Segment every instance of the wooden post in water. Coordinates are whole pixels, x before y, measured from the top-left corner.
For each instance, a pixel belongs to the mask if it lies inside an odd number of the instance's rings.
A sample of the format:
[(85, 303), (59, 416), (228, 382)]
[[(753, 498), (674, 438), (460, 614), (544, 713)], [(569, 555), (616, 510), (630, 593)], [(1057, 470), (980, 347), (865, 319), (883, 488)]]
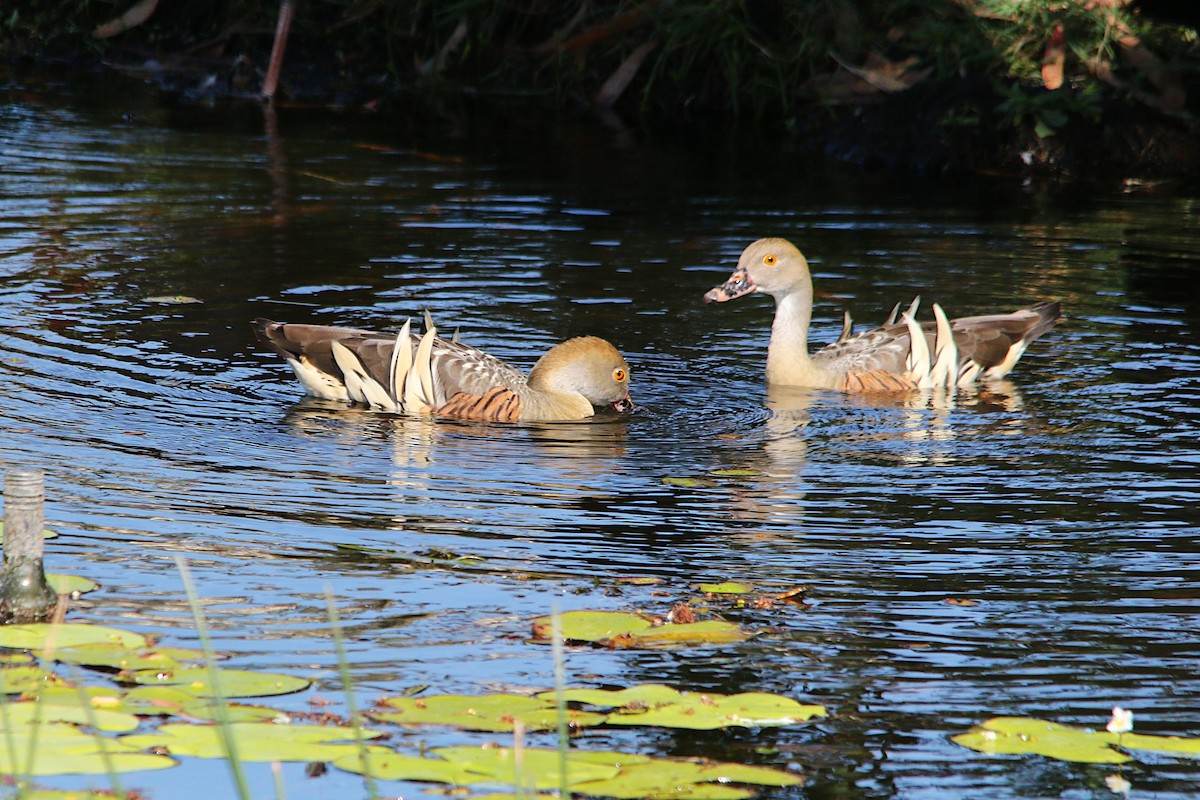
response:
[(43, 569), (44, 525), (44, 479), (42, 470), (11, 470), (6, 473), (3, 492), (4, 504), (4, 528), (3, 563), (0, 569), (0, 624), (43, 621), (50, 617), (58, 597), (46, 581)]

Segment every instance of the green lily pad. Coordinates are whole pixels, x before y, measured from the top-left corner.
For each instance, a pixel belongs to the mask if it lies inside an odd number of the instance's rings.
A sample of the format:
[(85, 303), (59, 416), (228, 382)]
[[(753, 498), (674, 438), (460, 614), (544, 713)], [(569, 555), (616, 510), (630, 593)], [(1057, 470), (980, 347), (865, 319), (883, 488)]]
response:
[[(406, 725), (434, 724), (453, 725), (467, 730), (501, 732), (513, 731), (515, 721), (521, 721), (526, 730), (554, 730), (557, 726), (558, 718), (552, 697), (549, 701), (525, 696), (508, 694), (495, 694), (483, 696), (437, 695), (417, 698), (397, 697), (386, 700), (382, 704), (395, 711), (373, 711), (368, 714), (373, 719)], [(575, 727), (581, 727), (602, 724), (605, 715), (570, 710), (566, 716), (567, 723)]]
[[(354, 728), (345, 727), (236, 722), (225, 727), (234, 740), (237, 758), (246, 762), (265, 762), (278, 761), (291, 762), (332, 761), (360, 751)], [(155, 732), (121, 737), (118, 741), (135, 749), (165, 747), (172, 755), (205, 758), (228, 758), (221, 726), (168, 723), (159, 727)], [(378, 731), (360, 730), (361, 738), (367, 741), (383, 735)], [(374, 747), (381, 752), (389, 752), (384, 748)]]
[(140, 724), (139, 718), (131, 714), (96, 708), (87, 709), (78, 704), (74, 705), (65, 705), (34, 701), (23, 701), (6, 703), (0, 716), (0, 727), (15, 731), (50, 722), (62, 722), (89, 726), (105, 732), (126, 733), (137, 729)]
[(645, 763), (632, 765), (622, 768), (618, 776), (606, 780), (571, 784), (573, 791), (582, 794), (628, 799), (654, 797), (685, 798), (697, 800), (738, 800), (753, 796), (754, 792), (731, 784), (784, 787), (803, 784), (803, 777), (794, 774), (766, 768), (732, 764), (655, 759)]
[(50, 723), (38, 726), (35, 736), (31, 728), (27, 736), (15, 731), (13, 736), (7, 738), (11, 744), (0, 748), (0, 773), (34, 776), (77, 774), (107, 774), (110, 769), (121, 772), (169, 768), (178, 764), (174, 759), (165, 756), (140, 753), (137, 749), (113, 740), (84, 733), (72, 724)]
[[(504, 747), (461, 747), (434, 748), (431, 753), (489, 780), (515, 786), (531, 786), (535, 789), (554, 789), (561, 785), (560, 764), (560, 752), (550, 749), (525, 748), (522, 752), (519, 766), (513, 749)], [(616, 776), (621, 768), (610, 759), (606, 761), (580, 757), (576, 751), (568, 751), (567, 756), (567, 771), (571, 786), (578, 782), (605, 780)]]
[[(43, 529), (43, 539), (50, 539), (57, 538), (60, 534), (50, 529)], [(4, 523), (0, 520), (0, 543), (3, 543), (4, 533)]]
[(22, 625), (0, 626), (0, 647), (40, 651), (49, 648), (67, 648), (92, 643), (103, 643), (114, 644), (134, 649), (147, 647), (146, 638), (139, 634), (119, 629), (87, 624), (67, 624), (33, 623)]
[[(817, 705), (803, 705), (790, 698), (767, 693), (741, 693), (730, 695), (711, 693), (682, 693), (668, 686), (656, 684), (646, 684), (615, 691), (576, 689), (562, 692), (563, 700), (594, 706), (619, 709), (605, 718), (605, 724), (620, 725), (639, 725), (704, 730), (728, 727), (777, 727), (797, 724), (826, 714), (824, 707)], [(537, 697), (552, 698), (555, 694), (548, 692)]]
[(711, 583), (699, 584), (697, 588), (702, 592), (714, 594), (749, 594), (754, 590), (750, 585), (742, 583), (729, 581), (721, 583)]
[[(685, 624), (667, 624), (655, 626), (651, 619), (643, 615), (624, 612), (592, 611), (572, 611), (559, 615), (559, 623), (562, 635), (566, 640), (592, 642), (622, 648), (650, 647), (672, 645), (697, 645), (730, 643), (742, 641), (750, 637), (750, 633), (735, 624), (717, 620), (709, 620)], [(547, 640), (552, 636), (551, 617), (541, 617), (533, 621), (534, 639)]]
[(13, 652), (0, 652), (0, 668), (22, 665), (32, 665), (36, 660), (30, 654), (21, 652)]
[(107, 643), (93, 643), (56, 649), (53, 654), (55, 660), (66, 663), (117, 670), (139, 670), (154, 669), (160, 671), (179, 669), (184, 663), (196, 664), (205, 662), (205, 653), (200, 650), (181, 648), (165, 648), (133, 649)]
[(622, 643), (622, 646), (644, 646), (648, 647), (674, 645), (689, 645), (694, 646), (735, 643), (749, 639), (751, 634), (736, 624), (719, 620), (706, 620), (687, 624), (673, 624), (660, 626), (635, 635), (629, 644)]
[(460, 764), (441, 759), (405, 755), (380, 749), (381, 753), (373, 751), (365, 754), (365, 766), (362, 753), (356, 752), (343, 755), (332, 762), (335, 767), (349, 772), (366, 775), (379, 780), (395, 780), (424, 781), (458, 785), (466, 785), (487, 780), (485, 776), (467, 770)]
[(204, 302), (199, 299), (191, 296), (183, 295), (160, 295), (145, 297), (144, 302), (151, 303), (169, 305), (198, 304)]
[[(142, 716), (182, 716), (205, 720), (217, 720), (219, 711), (214, 700), (196, 696), (173, 686), (140, 686), (126, 691), (104, 687), (89, 687), (82, 689), (76, 687), (59, 686), (42, 688), (32, 693), (42, 703), (78, 708), (86, 701), (93, 709)], [(247, 722), (272, 721), (282, 716), (278, 709), (225, 702), (222, 707), (226, 721)]]
[[(600, 642), (619, 636), (649, 630), (654, 624), (649, 618), (642, 615), (624, 612), (596, 611), (571, 611), (559, 614), (559, 624), (562, 635), (565, 639), (575, 641)], [(537, 618), (533, 622), (534, 637), (541, 639), (550, 639), (552, 634), (551, 616)]]
[[(226, 698), (272, 696), (298, 692), (308, 687), (312, 681), (295, 676), (230, 669), (218, 669), (216, 677), (219, 683), (220, 695)], [(209, 669), (202, 667), (162, 671), (151, 669), (134, 671), (125, 678), (131, 682), (146, 685), (167, 685), (180, 687), (196, 697), (211, 697), (217, 694), (210, 682), (212, 677)]]
[(89, 579), (79, 576), (51, 573), (46, 573), (45, 577), (52, 590), (58, 594), (82, 594), (96, 590), (100, 585)]
[(992, 754), (1035, 754), (1067, 761), (1083, 763), (1124, 763), (1133, 759), (1125, 752), (1149, 751), (1195, 759), (1200, 758), (1200, 738), (1155, 736), (1130, 733), (1118, 734), (1103, 730), (1063, 725), (1033, 718), (997, 717), (977, 725), (968, 732), (951, 737), (951, 741), (977, 751)]
[(37, 691), (44, 687), (62, 685), (67, 684), (62, 678), (37, 666), (16, 666), (0, 669), (0, 695), (7, 694), (21, 694), (32, 691)]
[(705, 481), (696, 478), (686, 477), (664, 477), (662, 481), (664, 485), (685, 488), (699, 488), (706, 485)]
[(1133, 759), (1112, 747), (1117, 741), (1117, 736), (1106, 731), (1095, 731), (1029, 718), (999, 717), (985, 721), (967, 733), (951, 737), (951, 741), (977, 751), (990, 754), (1035, 754), (1077, 763), (1124, 763)]

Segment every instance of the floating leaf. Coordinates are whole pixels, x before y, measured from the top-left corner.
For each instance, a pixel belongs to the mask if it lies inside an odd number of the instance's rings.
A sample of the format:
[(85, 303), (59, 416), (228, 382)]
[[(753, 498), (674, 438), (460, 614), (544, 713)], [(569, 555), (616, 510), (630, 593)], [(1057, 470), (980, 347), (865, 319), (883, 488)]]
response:
[(175, 760), (165, 756), (142, 753), (135, 748), (113, 740), (84, 733), (73, 725), (58, 723), (38, 725), (35, 736), (33, 728), (27, 729), (27, 736), (15, 730), (5, 746), (0, 748), (0, 773), (34, 776), (77, 774), (105, 774), (111, 770), (122, 772), (169, 768), (178, 764)]
[(980, 724), (967, 733), (951, 737), (951, 741), (977, 751), (992, 754), (1036, 754), (1067, 761), (1083, 763), (1124, 763), (1132, 759), (1110, 746), (1117, 743), (1117, 736), (1106, 731), (1099, 732), (1030, 718), (997, 717)]
[(698, 585), (698, 590), (706, 593), (717, 594), (746, 594), (750, 593), (754, 590), (750, 585), (732, 581), (720, 583), (707, 583)]
[[(566, 689), (560, 695), (565, 702), (575, 702), (605, 708), (617, 708), (629, 706), (648, 707), (679, 702), (683, 701), (683, 694), (671, 687), (663, 684), (642, 684), (620, 690), (582, 689)], [(552, 701), (559, 695), (555, 692), (545, 692), (537, 696)]]
[[(155, 732), (121, 737), (118, 742), (134, 748), (166, 747), (172, 755), (205, 758), (227, 758), (227, 753), (221, 730), (226, 730), (233, 738), (238, 759), (245, 762), (298, 761), (332, 761), (360, 751), (354, 729), (346, 727), (235, 722), (227, 726), (170, 723), (162, 725)], [(377, 731), (359, 730), (362, 739), (373, 739), (383, 735)]]
[(20, 729), (51, 722), (59, 722), (83, 725), (107, 732), (124, 733), (136, 730), (140, 724), (138, 718), (132, 714), (97, 708), (83, 708), (81, 704), (67, 705), (49, 703), (42, 701), (7, 702), (0, 716), (0, 726), (23, 735)]
[(151, 296), (144, 298), (144, 302), (151, 303), (171, 305), (192, 304), (198, 304), (203, 302), (199, 299), (191, 296), (181, 295), (162, 295), (158, 296)]
[(699, 479), (687, 477), (665, 477), (661, 480), (665, 485), (686, 488), (697, 488), (705, 486), (705, 482)]
[(1127, 733), (1119, 735), (1119, 743), (1122, 748), (1129, 750), (1143, 750), (1175, 755), (1196, 759), (1200, 757), (1200, 739), (1188, 737), (1165, 737)]
[[(566, 640), (597, 642), (608, 640), (616, 636), (647, 630), (654, 624), (649, 618), (638, 614), (622, 612), (594, 611), (570, 611), (559, 615), (559, 624), (562, 635)], [(548, 640), (551, 636), (551, 617), (541, 617), (533, 621), (534, 637)]]
[[(560, 766), (560, 754), (557, 750), (528, 748), (522, 750), (519, 770), (514, 749), (503, 747), (485, 747), (455, 747), (435, 748), (430, 752), (484, 778), (515, 786), (532, 786), (536, 789), (554, 789), (561, 785)], [(575, 751), (569, 751), (566, 756), (568, 776), (571, 786), (578, 782), (605, 780), (616, 776), (620, 769), (620, 754), (602, 754), (612, 758), (602, 759), (582, 757)], [(629, 756), (633, 760), (640, 760), (639, 756)]]
[[(227, 698), (270, 696), (293, 693), (307, 688), (311, 682), (306, 679), (287, 675), (228, 669), (217, 669), (216, 673), (221, 695)], [(178, 686), (196, 697), (212, 697), (215, 693), (210, 683), (211, 673), (208, 668), (199, 667), (162, 671), (152, 669), (135, 671), (126, 678), (135, 683), (147, 685), (165, 685)]]
[(697, 645), (734, 643), (749, 639), (751, 634), (734, 623), (717, 620), (707, 620), (688, 624), (665, 625), (634, 635), (634, 644), (625, 646)]
[(167, 670), (178, 669), (185, 663), (203, 663), (206, 655), (200, 650), (181, 648), (165, 648), (133, 649), (108, 643), (92, 643), (56, 649), (53, 654), (54, 659), (60, 662), (119, 670), (140, 670), (144, 669)]
[(65, 624), (33, 623), (24, 625), (0, 626), (0, 647), (19, 649), (43, 650), (49, 647), (63, 648), (92, 643), (103, 643), (114, 644), (133, 649), (146, 647), (146, 638), (140, 634), (104, 626), (84, 624)]
[(45, 573), (47, 582), (56, 594), (82, 594), (96, 590), (100, 586), (92, 580), (83, 577), (63, 574)]
[(751, 477), (763, 474), (758, 470), (739, 468), (714, 469), (711, 474), (720, 477)]
[[(776, 727), (796, 724), (827, 713), (823, 706), (803, 705), (790, 698), (767, 693), (744, 693), (725, 695), (715, 693), (679, 692), (667, 685), (645, 684), (616, 691), (576, 689), (563, 692), (563, 700), (595, 706), (620, 709), (606, 718), (605, 723), (615, 725), (639, 725), (703, 730), (737, 726), (744, 727)], [(553, 691), (538, 696), (544, 698), (553, 698)]]
[(464, 785), (485, 781), (486, 777), (476, 772), (469, 772), (463, 765), (436, 758), (426, 758), (400, 754), (380, 749), (380, 753), (373, 751), (366, 753), (366, 765), (363, 764), (363, 754), (356, 752), (344, 755), (332, 761), (335, 767), (354, 773), (367, 775), (378, 780), (397, 780), (426, 781), (458, 785)]
[(951, 737), (951, 741), (979, 752), (999, 754), (1036, 754), (1067, 761), (1086, 763), (1123, 763), (1133, 759), (1122, 751), (1147, 751), (1200, 759), (1200, 738), (1166, 737), (1129, 733), (1119, 734), (1089, 728), (1069, 726), (1032, 718), (998, 717), (982, 722), (967, 733)]
[(0, 694), (16, 694), (39, 690), (46, 686), (62, 685), (66, 683), (62, 678), (37, 666), (17, 666), (0, 669)]
[[(715, 620), (683, 624), (670, 624), (655, 626), (650, 618), (642, 615), (623, 612), (573, 611), (560, 615), (560, 625), (563, 637), (568, 640), (593, 642), (621, 648), (648, 647), (670, 645), (698, 645), (731, 643), (745, 640), (751, 635), (736, 624)], [(551, 637), (551, 617), (541, 617), (533, 621), (534, 638), (545, 640)]]
[(728, 784), (750, 784), (782, 787), (803, 784), (803, 778), (797, 775), (772, 769), (732, 764), (655, 759), (649, 762), (623, 767), (618, 776), (606, 780), (571, 784), (576, 793), (628, 799), (650, 797), (691, 798), (698, 800), (737, 800), (752, 796), (753, 792)]
[[(369, 715), (374, 719), (406, 725), (423, 724), (453, 725), (468, 730), (500, 732), (512, 731), (516, 721), (521, 721), (527, 730), (552, 730), (556, 728), (558, 716), (552, 699), (548, 701), (520, 695), (494, 694), (484, 696), (438, 695), (417, 698), (405, 697), (389, 698), (383, 704), (396, 711), (373, 712)], [(568, 711), (566, 719), (568, 724), (577, 727), (602, 724), (605, 715), (575, 711)]]

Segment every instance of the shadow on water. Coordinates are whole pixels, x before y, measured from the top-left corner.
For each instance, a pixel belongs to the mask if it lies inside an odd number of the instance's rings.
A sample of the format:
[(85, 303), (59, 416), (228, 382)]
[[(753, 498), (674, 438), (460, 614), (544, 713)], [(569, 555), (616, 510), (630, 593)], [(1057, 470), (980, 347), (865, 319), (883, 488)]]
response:
[[(0, 372), (8, 389), (0, 423), (4, 461), (47, 469), (52, 569), (87, 574), (105, 586), (73, 612), (78, 619), (132, 627), (186, 644), (194, 636), (170, 559), (185, 554), (211, 609), (218, 644), (248, 666), (316, 675), (322, 693), (337, 695), (322, 594), (332, 588), (344, 613), (354, 681), (370, 696), (430, 683), (439, 692), (550, 685), (549, 652), (525, 642), (530, 620), (552, 606), (665, 612), (701, 581), (744, 580), (769, 593), (807, 584), (809, 602), (764, 609), (709, 605), (760, 633), (742, 644), (644, 653), (573, 647), (565, 665), (572, 684), (665, 682), (693, 689), (774, 691), (827, 704), (830, 717), (804, 728), (706, 733), (610, 731), (587, 735), (582, 743), (804, 768), (808, 787), (767, 794), (819, 798), (1107, 796), (1105, 767), (976, 755), (947, 738), (992, 715), (1034, 715), (1066, 723), (1100, 725), (1114, 704), (1136, 709), (1139, 732), (1200, 734), (1195, 634), (1200, 443), (1200, 310), (1191, 287), (1200, 268), (1196, 199), (1171, 192), (1093, 194), (987, 178), (927, 182), (841, 171), (801, 154), (699, 141), (684, 146), (636, 140), (578, 120), (483, 116), (448, 125), (292, 110), (264, 122), (258, 109), (188, 109), (132, 87), (125, 94), (7, 73), (0, 82)], [(601, 423), (499, 426), (407, 419), (303, 399), (286, 366), (254, 343), (247, 321), (257, 316), (394, 330), (429, 307), (442, 328), (525, 369), (560, 339), (589, 332), (611, 339), (631, 360), (637, 414)], [(771, 303), (760, 296), (707, 308), (700, 297), (728, 274), (744, 244), (762, 235), (787, 235), (809, 254), (818, 288), (813, 341), (835, 340), (844, 308), (869, 321), (918, 293), (958, 316), (1019, 307), (1037, 298), (1061, 298), (1068, 318), (1031, 348), (1009, 381), (955, 396), (872, 402), (831, 393), (762, 388)], [(1196, 795), (1196, 765), (1166, 759), (1126, 773), (1137, 791), (1172, 800)], [(188, 780), (165, 773), (137, 781), (155, 796), (186, 796)], [(339, 791), (338, 777), (288, 787), (291, 798)], [(462, 743), (462, 733), (424, 731), (420, 741)], [(637, 575), (662, 579), (648, 587), (617, 580)]]

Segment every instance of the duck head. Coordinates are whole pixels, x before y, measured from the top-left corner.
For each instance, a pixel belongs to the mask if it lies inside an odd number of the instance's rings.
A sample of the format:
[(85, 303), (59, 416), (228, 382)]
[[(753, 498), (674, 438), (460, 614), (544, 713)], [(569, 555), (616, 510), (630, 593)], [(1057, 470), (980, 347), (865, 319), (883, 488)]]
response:
[(581, 395), (596, 408), (610, 408), (621, 413), (631, 412), (635, 407), (629, 392), (630, 370), (628, 363), (612, 344), (605, 340), (594, 336), (584, 336), (570, 339), (552, 348), (534, 366), (529, 375), (529, 387), (544, 391)]
[(740, 256), (737, 267), (727, 281), (705, 293), (704, 302), (725, 302), (753, 292), (761, 292), (777, 297), (790, 293), (797, 285), (811, 281), (807, 262), (803, 255), (794, 245), (782, 238), (764, 238), (751, 243)]

